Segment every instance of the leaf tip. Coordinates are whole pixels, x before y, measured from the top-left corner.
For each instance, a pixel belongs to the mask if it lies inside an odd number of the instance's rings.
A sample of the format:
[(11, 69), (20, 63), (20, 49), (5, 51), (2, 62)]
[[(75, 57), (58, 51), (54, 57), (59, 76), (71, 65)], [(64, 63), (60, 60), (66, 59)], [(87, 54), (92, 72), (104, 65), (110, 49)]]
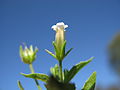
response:
[(95, 57), (91, 57), (88, 61), (89, 62), (91, 62), (94, 58)]

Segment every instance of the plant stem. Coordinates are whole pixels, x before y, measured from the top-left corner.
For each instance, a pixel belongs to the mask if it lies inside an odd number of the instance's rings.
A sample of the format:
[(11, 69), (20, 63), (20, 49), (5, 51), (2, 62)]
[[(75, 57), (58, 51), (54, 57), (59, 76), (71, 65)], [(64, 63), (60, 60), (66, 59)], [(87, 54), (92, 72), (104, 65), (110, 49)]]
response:
[(62, 61), (59, 61), (59, 66), (60, 74), (60, 78), (61, 82), (63, 82), (63, 78), (62, 69)]
[[(39, 89), (37, 90), (42, 90), (39, 84), (39, 82), (35, 79), (34, 78), (37, 88)], [(35, 73), (34, 70), (33, 65), (31, 64), (29, 64), (29, 66), (31, 73)]]
[(33, 65), (31, 64), (29, 64), (30, 69), (31, 73), (35, 73), (33, 67)]
[(18, 87), (21, 89), (19, 90), (24, 90), (24, 89), (20, 81), (18, 81)]

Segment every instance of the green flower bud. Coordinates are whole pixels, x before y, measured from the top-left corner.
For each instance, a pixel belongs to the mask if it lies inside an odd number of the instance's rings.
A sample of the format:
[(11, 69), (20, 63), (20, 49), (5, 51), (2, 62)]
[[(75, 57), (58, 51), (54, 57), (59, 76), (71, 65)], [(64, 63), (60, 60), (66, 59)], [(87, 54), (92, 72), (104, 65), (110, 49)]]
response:
[(24, 50), (21, 45), (20, 48), (20, 56), (23, 62), (27, 64), (31, 64), (36, 58), (36, 54), (38, 51), (38, 49), (36, 47), (34, 51), (32, 45), (31, 45), (29, 49), (28, 47), (27, 49), (27, 46), (25, 46)]

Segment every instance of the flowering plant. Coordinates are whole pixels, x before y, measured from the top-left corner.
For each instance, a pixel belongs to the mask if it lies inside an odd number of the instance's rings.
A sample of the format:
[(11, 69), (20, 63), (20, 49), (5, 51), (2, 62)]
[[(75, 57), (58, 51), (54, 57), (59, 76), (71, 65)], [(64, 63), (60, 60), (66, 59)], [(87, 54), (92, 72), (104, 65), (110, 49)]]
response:
[[(74, 83), (71, 83), (71, 81), (78, 72), (85, 66), (92, 61), (93, 57), (86, 61), (82, 61), (75, 65), (69, 70), (65, 69), (63, 69), (62, 64), (64, 58), (71, 52), (72, 48), (67, 51), (66, 50), (66, 43), (67, 43), (65, 39), (65, 28), (69, 27), (66, 25), (62, 22), (55, 24), (54, 26), (53, 24), (52, 29), (56, 31), (55, 40), (56, 41), (53, 41), (54, 50), (55, 52), (53, 53), (46, 49), (45, 50), (46, 52), (55, 58), (58, 62), (54, 67), (50, 68), (51, 75), (48, 75), (39, 73), (35, 73), (33, 68), (32, 63), (36, 58), (36, 54), (38, 51), (38, 50), (36, 47), (34, 51), (32, 46), (31, 45), (28, 49), (26, 45), (24, 51), (21, 45), (20, 48), (20, 56), (23, 62), (29, 65), (31, 72), (30, 74), (26, 74), (22, 73), (20, 74), (28, 78), (33, 78), (35, 81), (36, 85), (38, 88), (38, 90), (42, 90), (38, 82), (38, 80), (45, 82), (45, 86), (47, 90), (76, 90), (76, 87)], [(89, 78), (85, 83), (82, 89), (83, 90), (94, 90), (96, 81), (96, 72), (93, 72), (91, 76)], [(20, 89), (20, 90), (24, 90), (24, 89), (20, 81), (18, 81), (18, 85)]]

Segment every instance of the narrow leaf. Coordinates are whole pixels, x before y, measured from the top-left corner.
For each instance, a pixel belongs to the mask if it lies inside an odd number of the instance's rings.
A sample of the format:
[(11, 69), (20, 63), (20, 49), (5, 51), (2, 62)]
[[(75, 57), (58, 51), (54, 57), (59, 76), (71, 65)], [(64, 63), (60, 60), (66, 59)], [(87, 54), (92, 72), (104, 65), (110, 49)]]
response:
[(56, 56), (56, 59), (59, 60), (60, 56), (60, 54), (57, 47), (56, 46), (55, 42), (53, 40), (53, 43), (51, 44), (53, 44)]
[(96, 77), (96, 72), (93, 72), (91, 76), (89, 78), (85, 83), (82, 90), (94, 90), (95, 89)]
[(55, 58), (57, 57), (53, 54), (53, 53), (46, 49), (45, 50), (46, 52)]
[(64, 58), (65, 54), (66, 41), (67, 40), (65, 40), (62, 46), (60, 55), (62, 59)]
[(24, 89), (20, 81), (18, 79), (17, 85), (18, 83), (18, 87), (21, 89), (19, 90), (24, 90)]
[(93, 57), (91, 58), (90, 59), (86, 61), (82, 61), (71, 68), (67, 75), (65, 77), (65, 81), (63, 81), (68, 83), (80, 70), (85, 66), (92, 61)]
[(65, 57), (70, 53), (73, 48), (71, 48), (71, 49), (67, 51), (64, 57)]
[(44, 82), (48, 82), (47, 81), (49, 78), (50, 77), (45, 74), (36, 73), (30, 74), (26, 74), (22, 73), (20, 74), (26, 77), (35, 79), (40, 80)]
[(53, 41), (52, 43), (54, 47), (55, 52), (58, 52), (55, 42)]
[(66, 69), (64, 69), (63, 75), (63, 79), (64, 81), (66, 76), (67, 76), (69, 71)]

